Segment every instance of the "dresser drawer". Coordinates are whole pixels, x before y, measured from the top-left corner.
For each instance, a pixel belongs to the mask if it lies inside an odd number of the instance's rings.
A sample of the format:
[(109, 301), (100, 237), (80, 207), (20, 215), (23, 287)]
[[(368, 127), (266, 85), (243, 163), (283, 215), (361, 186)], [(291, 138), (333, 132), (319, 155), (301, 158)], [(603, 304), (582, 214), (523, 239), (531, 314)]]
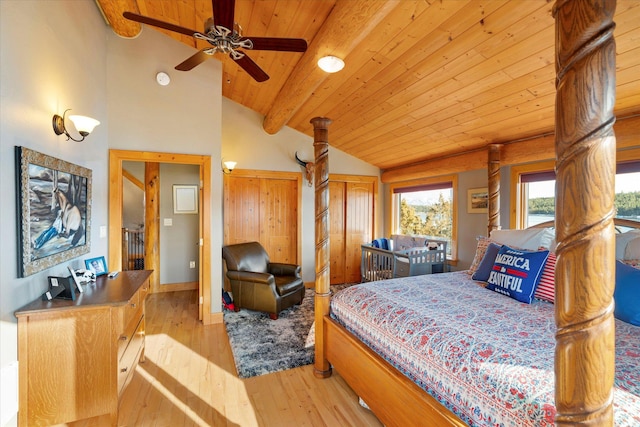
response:
[(142, 306), (141, 305), (125, 327), (118, 339), (118, 351), (117, 356), (119, 361), (121, 359), (124, 352), (137, 332), (140, 322), (143, 316)]
[(135, 330), (135, 331), (118, 362), (118, 393), (120, 394), (131, 378), (144, 347), (144, 316), (139, 321)]

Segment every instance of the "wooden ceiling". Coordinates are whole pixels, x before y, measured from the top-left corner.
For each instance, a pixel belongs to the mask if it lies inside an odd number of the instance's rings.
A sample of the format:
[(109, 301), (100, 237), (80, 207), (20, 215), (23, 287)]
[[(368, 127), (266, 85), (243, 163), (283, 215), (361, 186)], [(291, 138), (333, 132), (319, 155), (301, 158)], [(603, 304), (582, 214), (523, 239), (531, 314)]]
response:
[[(310, 48), (304, 53), (253, 51), (249, 56), (271, 76), (265, 83), (257, 83), (224, 54), (215, 54), (223, 63), (223, 95), (265, 116), (264, 129), (274, 134), (285, 125), (312, 136), (311, 117), (323, 116), (334, 120), (329, 129), (330, 145), (386, 170), (483, 147), (491, 143), (504, 143), (552, 133), (554, 128), (555, 83), (553, 2), (545, 0), (417, 0), (236, 0), (235, 19), (242, 27), (246, 36), (293, 37), (306, 39)], [(617, 93), (615, 112), (619, 117), (640, 113), (640, 0), (618, 0), (616, 9)], [(211, 0), (96, 0), (116, 33), (130, 37), (140, 31), (139, 25), (121, 17), (122, 11), (130, 11), (201, 32), (205, 20), (212, 16)], [(328, 54), (342, 57), (347, 65), (340, 73), (326, 74), (316, 67), (317, 58)], [(184, 35), (158, 30), (196, 49), (203, 49), (207, 44)]]

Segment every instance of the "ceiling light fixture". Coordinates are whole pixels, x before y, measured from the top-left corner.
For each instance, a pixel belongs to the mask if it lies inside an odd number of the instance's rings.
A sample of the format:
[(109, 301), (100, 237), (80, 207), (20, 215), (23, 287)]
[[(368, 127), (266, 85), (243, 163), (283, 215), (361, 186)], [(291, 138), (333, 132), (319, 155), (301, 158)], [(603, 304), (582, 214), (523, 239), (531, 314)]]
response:
[(318, 66), (324, 71), (330, 73), (334, 73), (339, 71), (343, 69), (345, 64), (343, 60), (335, 56), (324, 56), (318, 60)]
[(66, 129), (65, 122), (66, 112), (71, 110), (70, 109), (66, 109), (62, 116), (54, 114), (52, 121), (53, 128), (56, 135), (60, 135), (64, 133), (67, 137), (67, 141), (70, 139), (77, 142), (83, 141), (93, 130), (100, 122), (92, 118), (86, 116), (70, 115), (69, 118), (73, 123), (76, 129), (82, 137), (81, 139), (76, 139), (72, 137)]

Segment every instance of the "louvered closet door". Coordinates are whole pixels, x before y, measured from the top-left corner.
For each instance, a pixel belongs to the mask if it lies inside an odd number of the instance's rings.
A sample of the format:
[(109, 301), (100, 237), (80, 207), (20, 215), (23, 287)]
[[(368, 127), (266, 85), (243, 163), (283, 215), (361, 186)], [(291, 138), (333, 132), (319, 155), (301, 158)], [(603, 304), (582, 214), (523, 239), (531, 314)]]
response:
[(298, 263), (298, 187), (298, 179), (280, 179), (276, 177), (242, 176), (239, 172), (234, 171), (233, 175), (226, 175), (224, 179), (224, 244), (231, 244), (252, 241), (259, 241), (267, 252), (272, 262)]

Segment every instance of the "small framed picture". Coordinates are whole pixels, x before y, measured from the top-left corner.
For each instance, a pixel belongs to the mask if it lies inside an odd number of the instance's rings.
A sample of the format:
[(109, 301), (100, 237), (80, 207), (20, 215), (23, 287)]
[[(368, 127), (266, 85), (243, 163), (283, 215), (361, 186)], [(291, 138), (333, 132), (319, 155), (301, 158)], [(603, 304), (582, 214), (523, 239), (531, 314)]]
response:
[(468, 194), (467, 209), (468, 213), (488, 213), (488, 188), (476, 188), (474, 189), (469, 189)]
[(173, 185), (174, 210), (174, 214), (198, 214), (198, 195), (199, 189), (197, 185)]
[(98, 257), (85, 260), (85, 267), (92, 272), (97, 276), (108, 274), (108, 270), (104, 256), (100, 256), (102, 257)]

